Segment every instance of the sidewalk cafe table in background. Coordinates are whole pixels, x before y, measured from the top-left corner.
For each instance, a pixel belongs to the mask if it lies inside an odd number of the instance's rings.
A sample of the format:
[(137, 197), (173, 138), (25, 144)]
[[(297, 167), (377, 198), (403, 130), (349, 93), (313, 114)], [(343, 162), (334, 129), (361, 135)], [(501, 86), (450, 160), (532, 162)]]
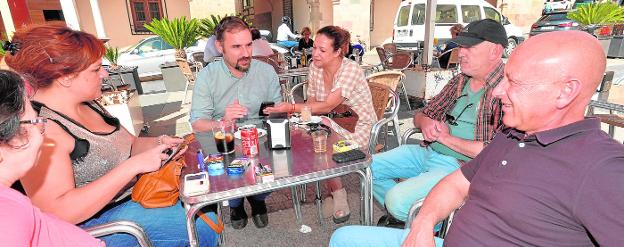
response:
[[(260, 153), (254, 158), (263, 165), (268, 165), (273, 169), (274, 181), (263, 183), (256, 182), (255, 168), (251, 164), (241, 176), (228, 176), (227, 172), (221, 175), (209, 177), (210, 191), (205, 194), (188, 197), (184, 195), (184, 182), (181, 178), (181, 190), (180, 197), (185, 206), (187, 226), (191, 246), (198, 246), (195, 220), (197, 212), (202, 208), (208, 205), (232, 199), (253, 195), (341, 176), (355, 172), (361, 176), (362, 188), (361, 192), (363, 200), (362, 204), (361, 223), (367, 225), (372, 225), (372, 178), (369, 166), (372, 158), (367, 154), (366, 159), (342, 163), (335, 163), (332, 159), (332, 144), (344, 138), (334, 132), (327, 139), (327, 152), (318, 154), (314, 152), (312, 138), (304, 129), (291, 127), (291, 149), (277, 150), (270, 150), (266, 136), (259, 138)], [(215, 142), (211, 133), (195, 133), (198, 143), (191, 144), (185, 158), (187, 165), (182, 174), (194, 173), (198, 172), (196, 155), (191, 155), (200, 146), (205, 155), (217, 153)], [(232, 160), (237, 157), (242, 157), (242, 149), (240, 140), (236, 140), (235, 153), (228, 155), (224, 155), (224, 162), (226, 166)], [(296, 200), (295, 211), (298, 221), (301, 222), (301, 213), (298, 204), (298, 199), (294, 198)]]

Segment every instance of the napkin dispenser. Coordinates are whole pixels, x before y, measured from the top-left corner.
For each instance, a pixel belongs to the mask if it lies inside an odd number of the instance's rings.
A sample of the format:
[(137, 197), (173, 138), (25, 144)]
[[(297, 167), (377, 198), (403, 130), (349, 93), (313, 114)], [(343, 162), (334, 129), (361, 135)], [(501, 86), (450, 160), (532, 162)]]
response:
[(291, 146), (290, 130), (288, 117), (286, 113), (272, 113), (265, 122), (266, 128), (268, 132), (268, 136), (269, 146), (270, 149), (289, 149)]

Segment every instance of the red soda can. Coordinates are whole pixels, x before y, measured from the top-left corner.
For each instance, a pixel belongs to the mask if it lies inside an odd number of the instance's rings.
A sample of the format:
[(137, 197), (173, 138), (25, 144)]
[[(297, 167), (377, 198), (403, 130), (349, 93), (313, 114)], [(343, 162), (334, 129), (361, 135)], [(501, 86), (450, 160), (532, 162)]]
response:
[(242, 151), (244, 156), (251, 157), (258, 155), (259, 151), (259, 147), (258, 132), (255, 125), (245, 125), (240, 128), (241, 139), (242, 145)]

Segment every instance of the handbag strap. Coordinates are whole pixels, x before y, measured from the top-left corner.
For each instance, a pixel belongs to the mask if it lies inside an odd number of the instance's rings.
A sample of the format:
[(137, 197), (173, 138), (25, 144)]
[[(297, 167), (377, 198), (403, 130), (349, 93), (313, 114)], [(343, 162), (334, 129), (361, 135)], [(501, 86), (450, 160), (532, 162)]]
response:
[(213, 223), (215, 222), (207, 216), (202, 212), (198, 212), (199, 217), (211, 227), (217, 234), (221, 234), (223, 232), (224, 228), (224, 224), (220, 218), (221, 217), (217, 217), (217, 224)]

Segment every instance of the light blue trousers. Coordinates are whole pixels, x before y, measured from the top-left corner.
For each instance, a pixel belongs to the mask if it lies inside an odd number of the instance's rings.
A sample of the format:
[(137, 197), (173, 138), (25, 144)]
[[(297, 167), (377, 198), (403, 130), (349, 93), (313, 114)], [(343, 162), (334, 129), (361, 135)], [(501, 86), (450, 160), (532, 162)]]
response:
[[(332, 235), (329, 245), (331, 247), (353, 247), (357, 246), (360, 247), (364, 246), (379, 247), (399, 247), (407, 236), (409, 232), (409, 229), (401, 229), (381, 227), (363, 226), (347, 226), (337, 229)], [(435, 240), (436, 247), (442, 247), (443, 243), (442, 239), (436, 237)]]
[[(393, 149), (373, 156), (373, 161), (371, 165), (373, 181), (373, 196), (381, 205), (385, 205), (389, 213), (396, 218), (404, 221), (407, 219), (410, 207), (416, 201), (425, 197), (434, 186), (443, 178), (459, 168), (459, 164), (457, 159), (453, 157), (441, 154), (432, 150), (428, 147), (422, 147), (419, 145), (403, 145)], [(407, 179), (402, 182), (398, 183), (394, 179)]]

